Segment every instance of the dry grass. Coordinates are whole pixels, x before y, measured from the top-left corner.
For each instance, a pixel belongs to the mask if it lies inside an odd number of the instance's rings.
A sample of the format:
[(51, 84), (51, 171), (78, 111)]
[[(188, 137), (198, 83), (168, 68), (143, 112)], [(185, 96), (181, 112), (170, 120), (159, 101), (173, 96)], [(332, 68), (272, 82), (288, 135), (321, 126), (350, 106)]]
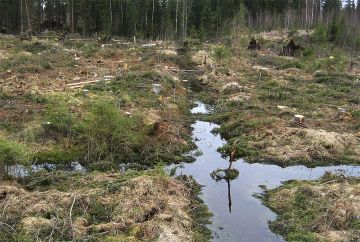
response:
[(305, 128), (278, 127), (273, 129), (268, 130), (258, 137), (257, 140), (250, 144), (255, 147), (260, 147), (264, 149), (263, 159), (268, 160), (275, 160), (284, 165), (294, 163), (301, 161), (310, 165), (315, 160), (331, 160), (335, 161), (341, 158), (344, 154), (351, 153), (355, 160), (360, 154), (360, 149), (357, 137), (353, 134), (342, 134), (334, 132), (328, 132), (324, 130), (320, 130)]
[(266, 200), (266, 204), (276, 211), (279, 215), (276, 221), (271, 224), (272, 228), (284, 235), (290, 240), (295, 237), (299, 238), (306, 235), (311, 236), (317, 241), (356, 241), (360, 239), (359, 227), (360, 207), (360, 183), (359, 179), (351, 178), (346, 178), (341, 175), (336, 175), (328, 174), (319, 180), (310, 182), (302, 181), (291, 181), (276, 189), (267, 191)]
[[(224, 60), (215, 62), (212, 69), (205, 70), (209, 81), (206, 85), (214, 91), (210, 95), (206, 91), (202, 95), (205, 100), (215, 104), (213, 117), (209, 120), (219, 123), (221, 127), (217, 131), (230, 142), (242, 138), (245, 149), (257, 151), (243, 158), (252, 161), (265, 161), (284, 165), (303, 164), (311, 166), (340, 163), (345, 164), (360, 162), (360, 139), (356, 136), (359, 132), (359, 117), (356, 115), (360, 99), (358, 98), (359, 86), (357, 80), (360, 75), (358, 63), (354, 63), (354, 68), (350, 70), (346, 69), (347, 52), (340, 50), (329, 51), (324, 54), (308, 46), (310, 55), (306, 56), (298, 55), (294, 57), (288, 57), (278, 56), (277, 50), (287, 38), (287, 33), (275, 31), (268, 33), (260, 33), (258, 37), (263, 39), (263, 50), (255, 52), (249, 52), (243, 49), (232, 49), (232, 56)], [(233, 82), (238, 83), (242, 88), (230, 93), (221, 92), (222, 88)], [(305, 115), (305, 125), (297, 125), (293, 121), (294, 115)], [(310, 34), (299, 30), (298, 37)], [(336, 55), (333, 59), (325, 55)]]
[(189, 213), (191, 202), (190, 192), (183, 183), (163, 176), (140, 176), (121, 183), (123, 177), (118, 174), (99, 174), (90, 176), (78, 177), (73, 182), (81, 185), (62, 192), (55, 189), (43, 191), (29, 191), (17, 184), (1, 184), (0, 191), (3, 195), (0, 199), (1, 214), (0, 219), (4, 229), (10, 234), (13, 229), (18, 234), (26, 234), (29, 238), (42, 240), (55, 239), (72, 239), (81, 240), (93, 238), (104, 238), (104, 236), (126, 236), (148, 241), (152, 240), (167, 241), (191, 241), (193, 234), (193, 221)]

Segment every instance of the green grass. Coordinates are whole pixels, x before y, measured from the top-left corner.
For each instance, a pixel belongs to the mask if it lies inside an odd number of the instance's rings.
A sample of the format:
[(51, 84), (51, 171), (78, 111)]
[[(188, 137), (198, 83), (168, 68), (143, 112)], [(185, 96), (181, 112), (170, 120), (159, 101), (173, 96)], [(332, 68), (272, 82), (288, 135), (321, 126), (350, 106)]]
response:
[(19, 164), (23, 165), (28, 164), (29, 160), (28, 152), (27, 148), (23, 145), (19, 143), (11, 141), (6, 139), (0, 138), (0, 165), (12, 165)]
[(0, 71), (4, 72), (4, 71), (12, 69), (14, 71), (18, 73), (39, 73), (42, 71), (49, 69), (53, 69), (63, 67), (70, 67), (74, 66), (75, 62), (73, 58), (70, 54), (59, 51), (55, 49), (50, 49), (45, 53), (40, 55), (36, 54), (25, 54), (21, 52), (13, 56), (12, 57), (1, 62), (0, 67)]
[[(329, 209), (333, 204), (333, 197), (330, 199), (331, 194), (320, 195), (319, 192), (313, 190), (313, 186), (318, 186), (325, 183), (330, 182), (338, 183), (342, 185), (343, 180), (349, 182), (350, 186), (353, 184), (357, 184), (359, 182), (354, 178), (346, 178), (330, 173), (326, 173), (323, 177), (315, 181), (288, 181), (278, 188), (270, 190), (266, 190), (262, 198), (265, 204), (276, 212), (279, 215), (275, 221), (270, 222), (270, 228), (275, 232), (285, 236), (286, 241), (321, 241), (317, 235), (317, 234), (321, 232), (321, 227), (324, 223), (324, 218), (329, 215)], [(358, 226), (358, 220), (349, 218), (351, 221), (350, 226), (344, 225), (339, 226), (330, 224), (332, 230), (347, 230), (350, 232), (354, 232), (354, 236), (356, 236), (356, 230)], [(288, 193), (287, 190), (294, 192), (295, 193)], [(283, 191), (285, 195), (281, 195)]]

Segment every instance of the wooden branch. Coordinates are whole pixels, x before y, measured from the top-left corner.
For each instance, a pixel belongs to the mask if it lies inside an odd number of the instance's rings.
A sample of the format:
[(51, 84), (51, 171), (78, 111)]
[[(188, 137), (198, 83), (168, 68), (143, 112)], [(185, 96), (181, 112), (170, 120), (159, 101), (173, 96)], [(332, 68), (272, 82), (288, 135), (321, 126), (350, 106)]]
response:
[(72, 213), (74, 205), (76, 200), (76, 196), (74, 196), (72, 204), (70, 210), (69, 216), (70, 222), (72, 233), (73, 241), (74, 239), (74, 231), (72, 221)]

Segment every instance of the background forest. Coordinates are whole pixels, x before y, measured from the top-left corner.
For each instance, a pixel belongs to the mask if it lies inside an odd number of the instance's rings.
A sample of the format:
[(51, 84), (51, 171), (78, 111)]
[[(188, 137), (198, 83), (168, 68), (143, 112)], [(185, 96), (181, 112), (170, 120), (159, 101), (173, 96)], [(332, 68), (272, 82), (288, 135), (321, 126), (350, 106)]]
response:
[(104, 35), (112, 35), (143, 38), (144, 39), (163, 39), (176, 40), (188, 37), (210, 40), (226, 35), (235, 35), (247, 29), (259, 31), (267, 31), (275, 29), (317, 29), (321, 41), (329, 40), (337, 43), (342, 46), (360, 47), (360, 29), (358, 25), (360, 21), (360, 4), (353, 0), (236, 0), (0, 0), (0, 25), (3, 32), (16, 33), (25, 31), (29, 28), (38, 33), (46, 31), (67, 31), (85, 36)]

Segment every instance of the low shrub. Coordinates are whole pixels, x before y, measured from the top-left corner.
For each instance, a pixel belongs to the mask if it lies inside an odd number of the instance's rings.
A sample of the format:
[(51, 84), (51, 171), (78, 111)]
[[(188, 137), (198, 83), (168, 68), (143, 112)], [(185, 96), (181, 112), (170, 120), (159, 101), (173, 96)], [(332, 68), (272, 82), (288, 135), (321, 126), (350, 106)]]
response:
[(29, 159), (28, 152), (26, 147), (18, 143), (7, 140), (0, 138), (0, 165), (7, 165), (24, 164), (28, 164)]
[(213, 49), (213, 54), (216, 59), (220, 61), (230, 56), (230, 51), (227, 47), (223, 46), (218, 46)]
[(81, 142), (85, 144), (88, 162), (96, 162), (100, 160), (117, 161), (123, 161), (129, 159), (131, 160), (136, 151), (145, 139), (145, 133), (142, 129), (142, 122), (140, 117), (135, 115), (129, 117), (120, 113), (119, 111), (113, 103), (108, 101), (99, 101), (94, 103), (90, 111), (78, 128), (81, 133), (81, 137), (80, 138)]

